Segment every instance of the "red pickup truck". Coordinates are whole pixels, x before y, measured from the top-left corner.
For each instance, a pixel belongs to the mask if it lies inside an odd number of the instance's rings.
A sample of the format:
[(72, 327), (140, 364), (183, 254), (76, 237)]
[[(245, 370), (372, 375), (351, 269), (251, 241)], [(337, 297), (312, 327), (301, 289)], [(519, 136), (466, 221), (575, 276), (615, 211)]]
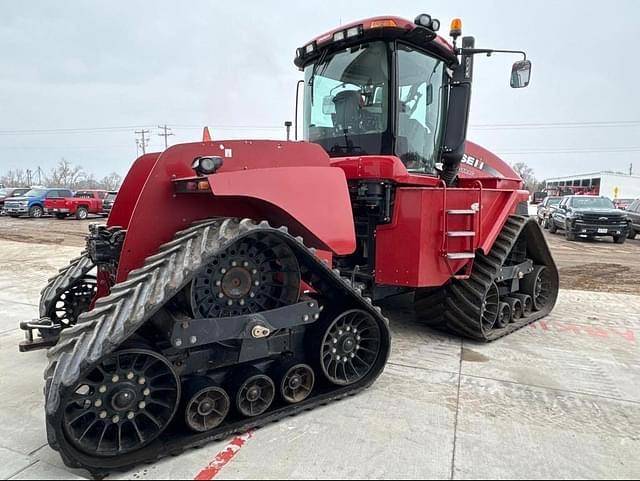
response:
[(75, 193), (73, 197), (59, 198), (47, 198), (44, 204), (45, 212), (53, 214), (59, 219), (63, 219), (69, 216), (75, 216), (76, 219), (83, 220), (87, 218), (89, 214), (99, 214), (103, 206), (103, 200), (108, 192), (101, 190), (83, 190)]

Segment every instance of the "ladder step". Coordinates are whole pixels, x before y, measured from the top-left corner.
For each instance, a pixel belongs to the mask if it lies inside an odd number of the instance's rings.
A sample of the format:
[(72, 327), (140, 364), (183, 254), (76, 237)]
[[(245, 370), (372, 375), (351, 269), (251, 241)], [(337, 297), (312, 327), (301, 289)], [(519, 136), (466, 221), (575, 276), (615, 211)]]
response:
[(459, 252), (457, 253), (448, 253), (447, 256), (448, 259), (453, 260), (474, 259), (475, 257), (475, 253), (471, 252)]
[(450, 237), (475, 237), (476, 233), (473, 231), (451, 231), (446, 234)]
[(447, 214), (452, 215), (474, 215), (478, 212), (476, 210), (468, 209), (450, 209), (452, 210), (447, 210)]

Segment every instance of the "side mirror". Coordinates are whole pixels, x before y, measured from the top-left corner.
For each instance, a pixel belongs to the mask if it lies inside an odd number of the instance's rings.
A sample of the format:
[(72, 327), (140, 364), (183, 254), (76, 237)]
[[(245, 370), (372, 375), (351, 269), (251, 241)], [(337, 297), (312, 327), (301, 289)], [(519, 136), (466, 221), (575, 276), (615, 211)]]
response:
[(512, 68), (511, 79), (511, 88), (521, 88), (526, 87), (530, 84), (531, 68), (531, 63), (528, 59), (524, 61), (519, 61), (514, 63)]

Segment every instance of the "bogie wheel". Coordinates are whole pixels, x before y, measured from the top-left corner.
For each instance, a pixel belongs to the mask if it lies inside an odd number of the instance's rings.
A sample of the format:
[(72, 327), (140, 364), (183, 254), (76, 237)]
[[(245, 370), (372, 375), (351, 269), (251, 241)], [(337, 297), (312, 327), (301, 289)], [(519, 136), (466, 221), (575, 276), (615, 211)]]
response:
[(272, 379), (258, 370), (259, 369), (252, 368), (239, 373), (240, 379), (244, 379), (237, 389), (235, 400), (237, 410), (244, 416), (253, 417), (263, 414), (272, 404), (275, 397), (275, 385)]
[(490, 331), (495, 325), (498, 319), (500, 309), (499, 290), (496, 284), (492, 283), (488, 289), (482, 302), (480, 311), (482, 329), (486, 332)]
[(500, 305), (498, 317), (496, 324), (498, 328), (503, 328), (507, 326), (511, 321), (511, 308), (510, 304), (505, 302), (501, 302)]
[(533, 303), (532, 298), (530, 295), (519, 293), (513, 293), (512, 296), (520, 300), (522, 308), (522, 316), (527, 317), (531, 315), (533, 311)]
[(251, 237), (243, 239), (222, 252), (198, 273), (194, 278), (191, 285), (191, 305), (194, 317), (228, 317), (274, 309), (298, 302), (300, 291), (300, 269), (296, 257), (289, 247), (271, 236), (265, 236), (260, 239)]
[(283, 400), (291, 404), (302, 402), (310, 395), (313, 389), (315, 381), (315, 375), (313, 370), (310, 365), (291, 360), (282, 364), (276, 368), (276, 374), (275, 378), (278, 382), (279, 393)]
[(521, 319), (523, 314), (522, 303), (519, 298), (511, 297), (507, 297), (503, 299), (510, 307), (511, 313), (511, 319), (513, 323)]
[(373, 317), (365, 311), (356, 309), (343, 312), (331, 321), (322, 338), (320, 350), (320, 364), (324, 375), (332, 383), (338, 385), (348, 385), (358, 382), (368, 374), (375, 364), (378, 358), (382, 344), (380, 328)]
[(68, 441), (77, 449), (90, 455), (111, 457), (135, 451), (147, 445), (159, 436), (173, 419), (180, 399), (180, 387), (179, 378), (168, 361), (157, 353), (147, 350), (132, 349), (114, 352), (93, 368), (77, 385), (74, 393), (65, 402), (63, 426)]
[(202, 377), (190, 380), (184, 395), (186, 402), (184, 411), (185, 421), (188, 427), (195, 432), (205, 432), (215, 428), (221, 424), (229, 413), (230, 405), (230, 400), (228, 395), (225, 390), (215, 384), (207, 378)]
[(552, 297), (552, 291), (553, 285), (550, 272), (545, 266), (535, 266), (534, 270), (523, 278), (520, 282), (520, 292), (531, 296), (532, 304), (533, 309), (537, 311), (544, 309), (549, 301)]
[[(61, 294), (46, 314), (54, 323), (60, 325), (60, 329), (65, 329), (75, 325), (80, 314), (89, 310), (92, 301), (97, 291), (97, 281), (95, 276), (87, 275), (82, 279)], [(57, 329), (52, 331), (44, 329), (40, 329), (41, 333), (43, 337), (60, 334)]]

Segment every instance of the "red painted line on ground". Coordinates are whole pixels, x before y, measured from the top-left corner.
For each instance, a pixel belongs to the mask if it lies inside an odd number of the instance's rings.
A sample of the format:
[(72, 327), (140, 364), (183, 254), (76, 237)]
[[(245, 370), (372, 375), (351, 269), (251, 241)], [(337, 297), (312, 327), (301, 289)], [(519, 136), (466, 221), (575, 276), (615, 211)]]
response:
[(248, 432), (235, 438), (228, 444), (226, 448), (218, 453), (210, 464), (199, 472), (195, 477), (194, 480), (211, 480), (217, 476), (221, 470), (225, 467), (252, 436), (252, 431)]

